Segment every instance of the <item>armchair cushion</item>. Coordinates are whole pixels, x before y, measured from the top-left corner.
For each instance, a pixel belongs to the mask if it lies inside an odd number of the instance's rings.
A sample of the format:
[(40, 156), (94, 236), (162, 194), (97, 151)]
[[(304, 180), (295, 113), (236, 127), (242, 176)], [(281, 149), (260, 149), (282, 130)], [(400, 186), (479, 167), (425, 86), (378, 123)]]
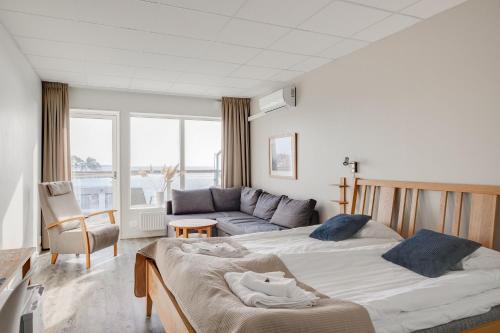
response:
[(51, 182), (47, 183), (48, 190), (51, 196), (57, 196), (69, 193), (73, 192), (72, 191), (72, 186), (71, 182), (67, 181), (60, 181), (56, 182)]
[[(87, 223), (87, 230), (89, 239), (90, 251), (92, 253), (112, 245), (118, 241), (119, 233), (119, 226), (115, 224), (101, 223)], [(51, 252), (66, 254), (79, 253), (85, 253), (85, 249), (81, 230), (79, 227), (74, 229), (63, 231), (57, 237), (57, 244), (51, 244)]]

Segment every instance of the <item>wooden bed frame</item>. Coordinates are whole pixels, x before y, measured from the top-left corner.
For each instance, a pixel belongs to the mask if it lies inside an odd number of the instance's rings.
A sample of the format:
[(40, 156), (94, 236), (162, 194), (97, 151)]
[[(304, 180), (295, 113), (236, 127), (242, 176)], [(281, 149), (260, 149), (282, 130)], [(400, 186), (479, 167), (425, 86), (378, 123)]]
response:
[[(444, 233), (449, 210), (453, 210), (451, 230), (451, 235), (460, 235), (463, 213), (466, 209), (464, 203), (468, 203), (470, 214), (466, 238), (476, 241), (489, 248), (493, 248), (497, 241), (500, 217), (499, 201), (500, 191), (500, 186), (437, 183), (363, 179), (355, 178), (352, 187), (351, 214), (367, 214), (375, 217), (374, 219), (393, 228), (404, 237), (411, 237), (416, 231), (419, 198), (424, 191), (440, 192), (440, 211), (437, 231)], [(166, 286), (154, 262), (148, 259), (146, 265), (146, 314), (150, 318), (153, 302), (161, 321), (168, 333), (194, 333), (194, 329), (180, 308), (174, 296)], [(465, 333), (495, 333), (500, 332), (500, 319), (463, 331)], [(454, 194), (453, 207), (449, 206), (450, 193)], [(464, 199), (470, 197), (470, 201)], [(410, 211), (406, 210), (409, 205)]]

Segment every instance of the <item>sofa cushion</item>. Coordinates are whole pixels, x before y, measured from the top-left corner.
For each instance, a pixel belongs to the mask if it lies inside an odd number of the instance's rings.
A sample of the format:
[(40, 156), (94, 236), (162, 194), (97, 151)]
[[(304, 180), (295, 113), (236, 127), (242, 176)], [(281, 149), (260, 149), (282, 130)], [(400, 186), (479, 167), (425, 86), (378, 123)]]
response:
[(271, 223), (285, 227), (289, 228), (293, 228), (305, 226), (309, 225), (312, 213), (313, 213), (316, 203), (316, 201), (312, 199), (306, 200), (296, 200), (288, 198), (282, 198), (277, 207), (275, 212), (270, 221)]
[(237, 187), (231, 188), (225, 188), (225, 189), (213, 187), (210, 189), (212, 196), (214, 205), (216, 211), (240, 211), (240, 206), (241, 188)]
[(262, 192), (257, 201), (253, 215), (262, 219), (266, 220), (270, 220), (273, 216), (275, 212), (277, 207), (283, 196), (277, 196), (266, 192)]
[(172, 189), (172, 210), (174, 215), (184, 214), (203, 213), (215, 212), (211, 191), (209, 189), (193, 190), (185, 191)]
[(245, 217), (231, 217), (217, 218), (217, 229), (221, 230), (223, 233), (231, 235), (238, 235), (250, 233), (262, 232), (280, 230), (284, 229), (283, 227), (276, 225), (270, 223), (266, 220), (261, 219), (254, 216), (249, 216)]
[(240, 211), (246, 213), (250, 215), (254, 214), (253, 213), (259, 197), (263, 190), (246, 187), (241, 188), (240, 205)]

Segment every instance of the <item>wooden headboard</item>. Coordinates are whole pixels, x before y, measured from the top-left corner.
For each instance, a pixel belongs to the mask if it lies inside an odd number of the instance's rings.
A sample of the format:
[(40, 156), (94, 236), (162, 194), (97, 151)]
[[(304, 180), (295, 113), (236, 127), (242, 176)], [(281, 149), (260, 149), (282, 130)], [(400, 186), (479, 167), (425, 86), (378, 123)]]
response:
[[(455, 184), (383, 180), (363, 179), (355, 178), (353, 187), (350, 214), (369, 214), (376, 220), (394, 228), (400, 234), (407, 237), (415, 234), (419, 202), (419, 198), (423, 191), (440, 192), (438, 231), (444, 233), (447, 219), (447, 211), (450, 210), (449, 196), (452, 192), (454, 197), (451, 225), (451, 234), (456, 236), (460, 235), (461, 230), (464, 195), (470, 196), (470, 213), (467, 234), (468, 239), (476, 241), (489, 248), (493, 248), (495, 244), (495, 237), (500, 227), (498, 215), (498, 199), (500, 195), (500, 186)], [(372, 215), (376, 212), (376, 216)]]

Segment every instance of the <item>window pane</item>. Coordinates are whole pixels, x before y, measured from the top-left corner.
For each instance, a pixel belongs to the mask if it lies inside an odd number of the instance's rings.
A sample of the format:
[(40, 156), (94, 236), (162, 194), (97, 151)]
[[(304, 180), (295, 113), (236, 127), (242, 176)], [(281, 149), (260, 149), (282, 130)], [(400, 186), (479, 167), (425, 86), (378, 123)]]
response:
[(185, 189), (188, 190), (196, 189), (207, 188), (217, 185), (216, 173), (212, 172), (207, 173), (185, 173)]
[(212, 170), (216, 169), (218, 154), (221, 150), (221, 121), (190, 120), (185, 120), (185, 152), (186, 170)]
[(86, 118), (70, 117), (70, 143), (72, 167), (72, 180), (75, 194), (84, 215), (94, 211), (112, 209), (113, 207), (113, 195), (112, 178), (113, 174), (112, 161), (113, 154), (112, 149), (112, 120), (108, 119)]
[[(160, 206), (164, 202), (157, 202), (156, 197), (156, 192), (161, 192), (164, 188), (162, 173), (162, 169), (167, 166), (174, 166), (179, 164), (180, 155), (179, 126), (180, 121), (176, 119), (132, 117), (130, 126), (131, 136), (131, 206)], [(179, 188), (179, 181), (178, 176), (176, 176), (171, 188)]]

